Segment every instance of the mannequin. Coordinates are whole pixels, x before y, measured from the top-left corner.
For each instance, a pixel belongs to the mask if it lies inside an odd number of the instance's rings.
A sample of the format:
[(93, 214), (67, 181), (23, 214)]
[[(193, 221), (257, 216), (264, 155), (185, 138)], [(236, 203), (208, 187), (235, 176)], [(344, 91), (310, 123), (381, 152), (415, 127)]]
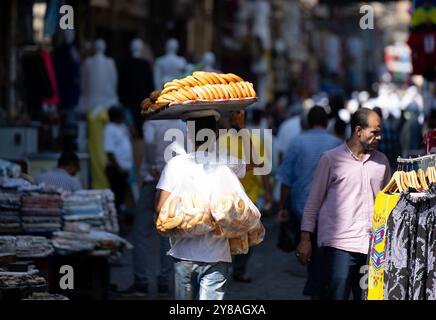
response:
[(154, 84), (156, 89), (161, 89), (165, 83), (181, 76), (185, 71), (187, 64), (186, 59), (177, 55), (179, 44), (176, 39), (169, 39), (166, 43), (166, 47), (165, 49), (166, 53), (164, 56), (157, 58), (155, 63), (154, 70)]
[(119, 103), (117, 92), (117, 87), (118, 77), (114, 61), (105, 55), (106, 47), (106, 42), (102, 39), (97, 39), (95, 42), (95, 54), (92, 56), (86, 59), (82, 67), (82, 95), (80, 99), (80, 105), (83, 110), (97, 112), (103, 108), (108, 108)]
[(138, 38), (132, 40), (130, 47), (131, 55), (130, 57), (121, 63), (119, 70), (120, 70), (119, 93), (120, 99), (123, 106), (129, 109), (130, 113), (133, 118), (137, 134), (142, 135), (142, 127), (143, 119), (138, 109), (142, 100), (148, 97), (148, 96), (153, 90), (154, 85), (153, 80), (153, 72), (149, 62), (144, 59), (144, 44), (142, 40)]
[(86, 59), (82, 67), (82, 94), (80, 98), (80, 105), (83, 110), (88, 111), (88, 150), (90, 158), (92, 183), (92, 188), (97, 189), (104, 189), (109, 188), (109, 183), (105, 171), (107, 159), (103, 149), (103, 130), (108, 121), (108, 115), (107, 110), (111, 107), (118, 104), (117, 86), (118, 78), (114, 60), (105, 55), (106, 45), (104, 39), (97, 39), (95, 43), (95, 54)]
[(216, 59), (215, 58), (215, 54), (211, 52), (205, 52), (203, 56), (201, 62), (201, 67), (203, 71), (210, 72), (216, 72), (220, 73), (221, 72), (217, 69), (215, 69), (215, 63)]

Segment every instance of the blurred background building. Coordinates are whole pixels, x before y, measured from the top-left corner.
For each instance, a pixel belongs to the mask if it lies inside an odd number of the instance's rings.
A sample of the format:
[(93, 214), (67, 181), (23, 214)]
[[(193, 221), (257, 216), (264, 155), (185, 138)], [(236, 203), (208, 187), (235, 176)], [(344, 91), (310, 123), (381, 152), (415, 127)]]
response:
[[(122, 89), (124, 62), (130, 58), (132, 39), (142, 39), (141, 55), (151, 66), (155, 65), (156, 58), (165, 55), (167, 39), (173, 38), (178, 41), (177, 54), (187, 60), (186, 72), (202, 67), (204, 52), (214, 52), (214, 69), (239, 74), (256, 85), (259, 101), (254, 107), (265, 111), (264, 120), (276, 132), (281, 122), (292, 114), (292, 106), (296, 104), (303, 109), (316, 103), (332, 108), (327, 98), (339, 94), (348, 112), (361, 105), (385, 107), (386, 95), (395, 91), (396, 99), (401, 101), (412, 84), (422, 100), (418, 105), (421, 126), (433, 103), (434, 85), (431, 76), (427, 77), (412, 67), (413, 43), (418, 38), (411, 39), (411, 30), (423, 24), (434, 26), (429, 12), (429, 20), (417, 14), (412, 22), (413, 14), (419, 6), (432, 5), (432, 1), (379, 1), (373, 2), (322, 0), (173, 0), (160, 1), (140, 0), (101, 0), (69, 1), (8, 0), (0, 2), (0, 125), (16, 129), (7, 130), (10, 142), (17, 147), (16, 153), (10, 153), (10, 143), (2, 144), (0, 156), (10, 159), (23, 158), (43, 152), (57, 152), (67, 146), (84, 154), (88, 152), (86, 111), (79, 101), (87, 90), (84, 86), (84, 61), (95, 54), (95, 41), (102, 38), (105, 42), (104, 55), (114, 62), (117, 83), (115, 96), (125, 105)], [(59, 29), (59, 7), (70, 4), (74, 11), (74, 31), (66, 31)], [(388, 106), (395, 116), (399, 117), (409, 104), (400, 103)], [(139, 106), (130, 103), (131, 117), (136, 118), (137, 132), (140, 128)], [(362, 29), (362, 19), (373, 18), (367, 21), (372, 28)], [(144, 90), (143, 98), (150, 94)]]

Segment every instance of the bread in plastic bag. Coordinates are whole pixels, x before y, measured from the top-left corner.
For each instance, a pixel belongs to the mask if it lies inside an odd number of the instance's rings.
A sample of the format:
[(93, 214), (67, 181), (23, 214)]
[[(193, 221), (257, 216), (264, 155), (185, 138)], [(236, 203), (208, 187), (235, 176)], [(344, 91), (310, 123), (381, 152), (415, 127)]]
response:
[(262, 223), (259, 221), (257, 225), (247, 233), (248, 235), (248, 243), (249, 247), (255, 246), (263, 242), (265, 235), (266, 230), (265, 229)]
[(243, 187), (234, 173), (227, 166), (220, 166), (215, 168), (215, 172), (213, 173), (214, 189), (211, 198), (211, 213), (215, 221), (221, 227), (225, 234), (231, 233), (242, 234), (247, 232), (256, 226), (260, 220), (261, 215), (258, 209), (246, 194)]
[[(196, 177), (201, 177), (192, 172), (187, 172), (163, 205), (158, 215), (156, 222), (157, 230), (162, 234), (172, 237), (184, 237), (186, 238), (203, 235), (214, 230), (215, 226), (211, 215), (209, 203), (209, 195), (203, 179), (196, 179)], [(187, 170), (192, 170), (192, 167), (188, 167)]]
[(248, 236), (247, 232), (244, 234), (235, 238), (230, 238), (229, 240), (229, 244), (231, 256), (232, 255), (247, 254), (249, 249)]

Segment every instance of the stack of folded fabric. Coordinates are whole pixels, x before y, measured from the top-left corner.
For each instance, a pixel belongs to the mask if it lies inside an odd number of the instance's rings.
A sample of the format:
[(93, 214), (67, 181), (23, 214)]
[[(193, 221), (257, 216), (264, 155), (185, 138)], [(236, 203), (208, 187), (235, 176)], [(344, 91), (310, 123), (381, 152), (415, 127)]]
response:
[(29, 236), (17, 236), (15, 244), (16, 248), (16, 254), (18, 258), (30, 258), (45, 257), (49, 255), (55, 251), (52, 245), (50, 240), (44, 237), (38, 236)]
[(16, 243), (16, 237), (14, 236), (0, 236), (0, 265), (11, 263), (15, 262), (17, 259), (15, 241)]
[(113, 233), (118, 234), (119, 230), (119, 227), (117, 213), (115, 205), (115, 198), (113, 192), (109, 189), (102, 189), (100, 190), (81, 190), (76, 192), (75, 195), (83, 195), (87, 196), (91, 195), (99, 198), (101, 202), (103, 210), (103, 225), (101, 229), (105, 230), (105, 231)]
[(21, 209), (23, 230), (27, 233), (48, 233), (60, 230), (62, 226), (61, 223), (61, 217), (62, 199), (60, 193), (36, 192), (30, 192), (23, 195), (21, 199), (22, 203)]
[(0, 234), (17, 234), (22, 233), (22, 229), (20, 221), (20, 205), (21, 207), (20, 194), (16, 191), (6, 191), (0, 190)]
[(19, 178), (14, 178), (0, 177), (0, 189), (4, 191), (21, 191), (25, 189), (25, 188), (38, 187), (37, 185), (33, 185), (29, 182), (26, 180)]
[(20, 176), (21, 172), (21, 167), (18, 165), (8, 161), (0, 159), (0, 177), (18, 178)]
[(67, 227), (72, 224), (80, 222), (89, 224), (92, 228), (103, 229), (104, 227), (104, 211), (101, 194), (95, 193), (88, 190), (83, 190), (75, 193), (63, 195), (63, 203), (62, 208), (64, 223), (64, 227)]
[(105, 251), (109, 254), (113, 254), (117, 251), (125, 248), (129, 250), (134, 247), (126, 240), (112, 233), (100, 230), (92, 230), (88, 232), (75, 232), (61, 231), (53, 233), (52, 243), (55, 249), (58, 254), (68, 254), (76, 252), (90, 251)]

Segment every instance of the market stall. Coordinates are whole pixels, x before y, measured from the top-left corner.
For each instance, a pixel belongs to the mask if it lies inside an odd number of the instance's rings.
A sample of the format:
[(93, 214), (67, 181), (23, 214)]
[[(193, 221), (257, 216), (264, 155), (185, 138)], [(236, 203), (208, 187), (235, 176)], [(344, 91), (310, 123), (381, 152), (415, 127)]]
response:
[[(109, 190), (82, 190), (72, 193), (46, 186), (33, 184), (23, 179), (14, 177), (11, 170), (4, 170), (0, 181), (0, 299), (47, 299), (56, 300), (65, 298), (76, 299), (107, 299), (110, 285), (110, 260), (124, 249), (132, 249), (131, 244), (117, 235), (119, 228), (113, 193)], [(71, 266), (73, 271), (73, 290), (66, 290), (61, 286), (62, 266)]]

